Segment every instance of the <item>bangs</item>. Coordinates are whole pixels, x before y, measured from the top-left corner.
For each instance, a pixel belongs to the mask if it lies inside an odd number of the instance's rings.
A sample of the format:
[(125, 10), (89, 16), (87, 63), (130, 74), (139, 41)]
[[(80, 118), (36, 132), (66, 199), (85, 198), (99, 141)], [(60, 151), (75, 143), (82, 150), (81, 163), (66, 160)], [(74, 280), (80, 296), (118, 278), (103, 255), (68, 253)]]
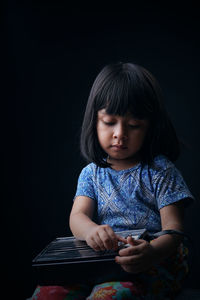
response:
[(147, 81), (145, 82), (143, 74), (138, 74), (138, 69), (137, 72), (131, 73), (126, 70), (122, 70), (121, 72), (118, 72), (109, 76), (109, 80), (105, 80), (102, 85), (95, 97), (96, 111), (103, 109), (106, 109), (106, 113), (113, 115), (125, 116), (129, 111), (135, 119), (152, 119), (152, 115), (155, 110), (154, 103), (155, 105), (155, 94)]

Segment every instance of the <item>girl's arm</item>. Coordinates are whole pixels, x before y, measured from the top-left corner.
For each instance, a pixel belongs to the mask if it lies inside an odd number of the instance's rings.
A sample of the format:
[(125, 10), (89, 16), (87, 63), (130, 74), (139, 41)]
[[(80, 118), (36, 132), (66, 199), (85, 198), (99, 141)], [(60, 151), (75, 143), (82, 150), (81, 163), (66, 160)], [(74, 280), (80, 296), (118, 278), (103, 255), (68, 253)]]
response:
[(92, 247), (96, 251), (108, 249), (117, 249), (118, 245), (118, 239), (111, 227), (107, 225), (99, 225), (92, 221), (93, 213), (94, 215), (95, 204), (94, 200), (88, 197), (84, 196), (79, 196), (75, 199), (70, 216), (70, 228), (74, 236), (79, 239), (86, 241), (88, 245)]
[(86, 233), (88, 232), (88, 229), (92, 229), (91, 228), (96, 226), (96, 225), (92, 220), (93, 215), (94, 211), (94, 200), (88, 197), (83, 196), (79, 196), (77, 197), (76, 197), (71, 211), (69, 220), (70, 228), (74, 236), (82, 240), (85, 240)]
[[(120, 264), (125, 271), (133, 273), (143, 272), (149, 268), (154, 264), (159, 262), (168, 257), (175, 251), (180, 243), (182, 238), (177, 235), (167, 235), (169, 234), (158, 237), (150, 243), (146, 241), (142, 240), (138, 240), (134, 241), (130, 236), (127, 241), (131, 246), (127, 248), (123, 249), (119, 251), (119, 256), (116, 257), (116, 262)], [(163, 207), (160, 211), (161, 218), (162, 230), (170, 229), (183, 231), (183, 206), (181, 202), (179, 203), (173, 204)]]
[[(173, 204), (163, 207), (160, 211), (162, 230), (174, 229), (175, 230), (184, 231), (183, 218), (184, 220), (184, 209), (182, 201), (175, 204)], [(152, 241), (152, 245), (158, 254), (160, 260), (167, 258), (169, 256), (175, 251), (182, 240), (182, 237), (179, 235), (171, 235), (167, 234), (167, 235), (160, 236), (160, 237)]]

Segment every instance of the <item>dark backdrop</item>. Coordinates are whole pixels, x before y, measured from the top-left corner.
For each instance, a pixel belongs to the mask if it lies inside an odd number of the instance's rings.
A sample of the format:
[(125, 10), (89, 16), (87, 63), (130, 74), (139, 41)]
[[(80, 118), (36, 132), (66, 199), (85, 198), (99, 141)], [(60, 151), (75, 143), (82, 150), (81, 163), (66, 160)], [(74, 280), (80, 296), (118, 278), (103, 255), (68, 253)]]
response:
[(133, 2), (132, 8), (117, 7), (115, 11), (97, 10), (88, 10), (79, 7), (73, 10), (67, 6), (56, 1), (27, 1), (21, 2), (7, 1), (4, 6), (3, 21), (4, 31), (2, 37), (3, 52), (2, 61), (3, 79), (1, 108), (2, 132), (3, 190), (1, 219), (2, 223), (3, 256), (1, 260), (5, 281), (9, 286), (9, 293), (20, 291), (22, 298), (30, 296), (37, 282), (31, 267), (31, 262), (34, 256), (55, 237), (71, 234), (68, 224), (68, 219), (79, 173), (85, 163), (79, 153), (79, 134), (85, 106), (91, 86), (96, 75), (105, 64), (118, 60), (135, 62), (144, 66), (154, 74), (160, 83), (166, 100), (166, 105), (179, 135), (188, 144), (177, 164), (196, 199), (196, 203), (186, 211), (186, 230), (194, 240), (194, 245), (191, 249), (192, 272), (188, 285), (198, 287), (198, 282), (200, 263), (198, 252), (200, 240), (199, 233), (199, 178), (198, 174), (200, 145), (199, 140), (199, 62), (199, 17), (196, 8), (192, 2), (187, 6), (161, 5), (148, 3), (140, 6)]

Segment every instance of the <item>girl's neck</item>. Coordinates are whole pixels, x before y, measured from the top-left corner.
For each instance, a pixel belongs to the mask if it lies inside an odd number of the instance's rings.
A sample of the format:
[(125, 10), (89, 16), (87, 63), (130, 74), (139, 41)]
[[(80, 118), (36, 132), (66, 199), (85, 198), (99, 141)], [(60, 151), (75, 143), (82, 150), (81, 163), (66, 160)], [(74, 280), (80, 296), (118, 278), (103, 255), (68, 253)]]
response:
[(133, 167), (137, 165), (141, 161), (140, 157), (136, 157), (128, 159), (124, 159), (120, 160), (121, 159), (116, 160), (118, 159), (113, 159), (110, 157), (108, 157), (107, 160), (108, 163), (111, 164), (111, 168), (118, 171), (128, 169)]

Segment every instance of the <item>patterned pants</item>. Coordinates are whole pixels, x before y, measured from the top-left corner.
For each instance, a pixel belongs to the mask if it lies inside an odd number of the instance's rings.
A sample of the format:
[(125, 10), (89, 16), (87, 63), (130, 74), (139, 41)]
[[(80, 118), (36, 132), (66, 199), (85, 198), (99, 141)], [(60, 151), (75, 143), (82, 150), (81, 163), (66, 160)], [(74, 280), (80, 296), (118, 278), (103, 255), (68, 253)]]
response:
[(131, 282), (107, 282), (95, 286), (92, 290), (86, 285), (62, 286), (53, 286), (39, 287), (36, 289), (32, 299), (36, 300), (66, 300), (71, 299), (75, 300), (92, 299), (98, 300), (103, 299), (143, 299), (141, 287), (137, 286)]
[(184, 247), (180, 247), (178, 253), (168, 259), (161, 264), (156, 266), (144, 273), (133, 276), (134, 280), (128, 281), (118, 281), (106, 282), (92, 286), (81, 284), (61, 286), (38, 286), (34, 292), (31, 300), (67, 300), (71, 299), (76, 300), (82, 299), (95, 300), (99, 300), (120, 299), (124, 300), (133, 299), (137, 300), (141, 299), (152, 300), (161, 300), (173, 299), (177, 293), (181, 288), (184, 279), (188, 271), (188, 267), (186, 258), (187, 256), (187, 249)]

